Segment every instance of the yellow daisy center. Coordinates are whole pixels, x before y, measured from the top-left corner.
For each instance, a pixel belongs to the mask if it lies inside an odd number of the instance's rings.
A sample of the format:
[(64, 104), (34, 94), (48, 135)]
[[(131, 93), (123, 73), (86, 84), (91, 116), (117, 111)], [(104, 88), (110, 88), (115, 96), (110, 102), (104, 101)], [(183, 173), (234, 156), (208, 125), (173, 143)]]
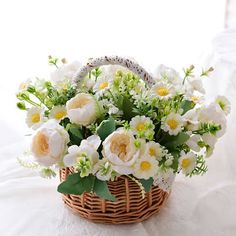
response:
[(171, 130), (172, 128), (172, 130), (177, 128), (178, 124), (178, 122), (177, 121), (173, 119), (169, 119), (167, 122), (167, 123), (170, 128)]
[(198, 102), (199, 100), (200, 99), (196, 96), (192, 96), (191, 100), (194, 102)]
[(40, 116), (37, 112), (35, 115), (34, 113), (31, 117), (31, 121), (34, 123), (38, 123), (40, 120)]
[(108, 87), (108, 82), (104, 82), (99, 85), (99, 89), (102, 90)]
[(157, 95), (162, 96), (166, 96), (170, 93), (169, 92), (168, 88), (164, 87), (159, 87), (159, 89), (158, 87), (156, 91)]
[(145, 129), (145, 124), (142, 122), (140, 122), (136, 127), (137, 130), (140, 131), (144, 131)]
[(28, 86), (28, 84), (27, 83), (23, 83), (20, 85), (20, 89), (23, 90), (27, 88)]
[(66, 112), (64, 111), (60, 111), (55, 114), (55, 119), (60, 120), (58, 119), (62, 119), (66, 114)]
[(188, 159), (183, 159), (181, 164), (182, 168), (187, 168), (190, 164), (190, 160)]
[(140, 165), (140, 167), (142, 171), (146, 171), (150, 170), (151, 166), (150, 162), (146, 161), (142, 161)]
[(151, 156), (155, 156), (156, 154), (156, 150), (154, 148), (150, 148), (149, 151), (149, 155)]

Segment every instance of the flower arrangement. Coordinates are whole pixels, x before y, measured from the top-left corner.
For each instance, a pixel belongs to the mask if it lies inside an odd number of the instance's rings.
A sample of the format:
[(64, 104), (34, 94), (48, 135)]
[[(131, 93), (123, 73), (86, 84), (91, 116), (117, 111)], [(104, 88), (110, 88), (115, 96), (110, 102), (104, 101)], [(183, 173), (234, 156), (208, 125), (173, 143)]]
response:
[(68, 167), (73, 169), (74, 173), (58, 186), (58, 192), (69, 194), (81, 194), (85, 192), (93, 192), (100, 197), (115, 202), (115, 197), (110, 193), (107, 185), (107, 181), (115, 181), (117, 177), (124, 175), (136, 182), (140, 187), (142, 194), (150, 189), (151, 185), (156, 185), (168, 192), (176, 174), (182, 173), (186, 176), (201, 175), (207, 172), (206, 158), (212, 154), (216, 141), (225, 133), (226, 125), (226, 116), (230, 111), (230, 102), (223, 96), (219, 96), (210, 104), (204, 100), (205, 92), (202, 81), (214, 70), (210, 68), (202, 71), (198, 77), (194, 73), (194, 66), (184, 69), (182, 76), (173, 69), (160, 64), (153, 76), (154, 80), (152, 86), (148, 86), (139, 76), (120, 66), (104, 66), (98, 67), (89, 72), (87, 76), (76, 83), (73, 78), (76, 72), (82, 68), (79, 62), (67, 63), (65, 59), (60, 59), (49, 56), (49, 64), (55, 66), (56, 70), (52, 72), (49, 80), (40, 79), (28, 80), (21, 84), (16, 97), (20, 100), (17, 104), (18, 108), (27, 112), (26, 117), (26, 124), (34, 131), (32, 138), (30, 150), (33, 160), (27, 162), (20, 157), (19, 161), (23, 166), (38, 169), (42, 177), (48, 178), (55, 177), (57, 169)]

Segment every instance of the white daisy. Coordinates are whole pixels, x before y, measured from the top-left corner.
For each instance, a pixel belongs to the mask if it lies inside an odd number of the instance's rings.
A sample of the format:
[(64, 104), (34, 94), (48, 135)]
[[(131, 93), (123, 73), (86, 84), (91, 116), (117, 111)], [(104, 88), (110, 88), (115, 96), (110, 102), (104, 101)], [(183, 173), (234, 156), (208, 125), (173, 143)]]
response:
[(136, 134), (137, 134), (141, 136), (141, 137), (145, 137), (149, 138), (149, 137), (153, 136), (154, 132), (154, 125), (152, 121), (149, 117), (141, 116), (136, 116), (131, 119), (130, 124), (131, 129), (135, 135)]
[(51, 110), (49, 116), (49, 118), (54, 119), (60, 122), (63, 119), (67, 116), (66, 106), (60, 105), (58, 106), (54, 106)]
[(230, 113), (231, 109), (231, 105), (228, 99), (224, 96), (217, 96), (216, 100), (215, 101), (219, 106), (221, 109), (225, 114), (226, 115), (228, 115)]
[(170, 113), (167, 117), (163, 119), (163, 122), (161, 126), (163, 130), (167, 132), (171, 135), (177, 135), (183, 128), (183, 119), (180, 114), (174, 113)]
[(164, 154), (163, 151), (163, 149), (160, 144), (153, 141), (150, 141), (145, 144), (145, 148), (144, 155), (147, 156), (154, 157), (158, 160), (160, 161), (162, 158)]
[(163, 82), (160, 82), (158, 83), (152, 87), (150, 91), (152, 96), (154, 97), (158, 97), (160, 99), (164, 99), (166, 100), (173, 96), (175, 92), (173, 86), (172, 86), (168, 84)]
[(96, 95), (100, 96), (104, 94), (104, 92), (111, 88), (112, 86), (113, 81), (112, 80), (110, 77), (105, 76), (103, 77), (102, 77), (98, 79), (97, 80), (93, 88), (93, 91), (96, 92)]
[(28, 109), (27, 113), (26, 122), (28, 126), (29, 127), (33, 129), (37, 129), (45, 120), (44, 113), (44, 109), (41, 107), (33, 107), (29, 109)]
[(181, 155), (179, 159), (179, 167), (182, 171), (183, 174), (187, 175), (191, 173), (194, 169), (196, 167), (196, 163), (197, 155), (192, 152), (184, 153), (186, 152), (181, 152)]
[(158, 167), (158, 161), (154, 158), (156, 157), (144, 156), (140, 158), (136, 161), (136, 162), (134, 166), (134, 176), (140, 179), (149, 179), (150, 177), (154, 177), (157, 171)]

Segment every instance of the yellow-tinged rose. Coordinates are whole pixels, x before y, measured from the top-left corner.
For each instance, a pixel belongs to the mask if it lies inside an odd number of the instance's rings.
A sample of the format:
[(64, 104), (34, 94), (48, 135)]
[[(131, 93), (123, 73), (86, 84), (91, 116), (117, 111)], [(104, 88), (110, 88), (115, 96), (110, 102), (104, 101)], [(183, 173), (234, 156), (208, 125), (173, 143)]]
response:
[(137, 159), (139, 155), (139, 151), (136, 147), (134, 143), (135, 143), (135, 140), (133, 135), (132, 132), (126, 130), (122, 128), (121, 128), (116, 131), (115, 131), (107, 137), (103, 143), (103, 153), (104, 157), (108, 159), (112, 164), (114, 170), (120, 174), (131, 174), (133, 171), (132, 166), (135, 162)]
[(84, 126), (88, 125), (92, 123), (97, 119), (99, 111), (98, 105), (94, 97), (89, 94), (83, 93), (79, 93), (74, 97), (67, 102), (66, 104), (67, 114), (71, 122), (80, 125), (84, 125)]
[(59, 162), (64, 154), (66, 150), (69, 139), (68, 133), (65, 131), (63, 127), (58, 124), (55, 120), (50, 120), (47, 122), (39, 129), (38, 130), (33, 137), (31, 145), (31, 150), (33, 154), (34, 157), (39, 164), (45, 166), (50, 166)]

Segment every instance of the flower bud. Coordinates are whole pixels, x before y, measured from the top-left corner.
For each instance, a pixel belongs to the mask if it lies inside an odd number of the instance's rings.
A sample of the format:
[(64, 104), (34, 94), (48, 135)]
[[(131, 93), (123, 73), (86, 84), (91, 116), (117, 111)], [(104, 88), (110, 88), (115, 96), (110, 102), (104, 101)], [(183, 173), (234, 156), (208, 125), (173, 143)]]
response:
[(19, 102), (16, 104), (19, 109), (22, 110), (26, 110), (26, 107), (24, 102)]

